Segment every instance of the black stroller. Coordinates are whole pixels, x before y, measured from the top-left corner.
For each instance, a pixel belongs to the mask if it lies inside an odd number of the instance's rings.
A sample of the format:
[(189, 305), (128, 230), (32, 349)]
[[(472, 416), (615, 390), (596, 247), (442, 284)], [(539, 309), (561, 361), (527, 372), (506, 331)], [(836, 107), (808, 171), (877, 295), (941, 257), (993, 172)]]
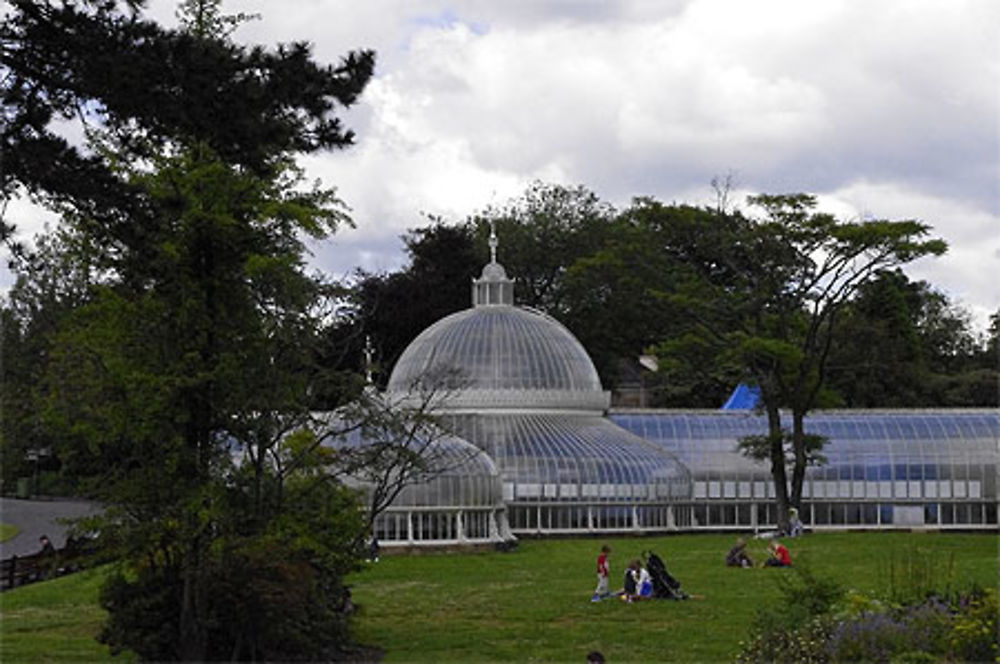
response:
[(646, 568), (650, 575), (653, 588), (652, 597), (658, 599), (669, 599), (682, 600), (690, 597), (681, 587), (681, 583), (668, 572), (662, 559), (652, 551), (645, 552), (646, 560)]

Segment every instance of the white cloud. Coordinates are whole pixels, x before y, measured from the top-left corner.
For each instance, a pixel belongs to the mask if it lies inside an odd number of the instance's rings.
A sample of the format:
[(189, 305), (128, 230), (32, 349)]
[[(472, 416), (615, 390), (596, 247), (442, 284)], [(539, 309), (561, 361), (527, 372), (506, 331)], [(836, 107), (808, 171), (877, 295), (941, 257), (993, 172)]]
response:
[(930, 237), (940, 237), (949, 243), (949, 251), (941, 257), (925, 257), (908, 266), (905, 271), (912, 279), (925, 280), (971, 310), (977, 326), (984, 329), (990, 315), (1000, 309), (1000, 293), (996, 275), (1000, 274), (1000, 214), (982, 210), (960, 201), (932, 196), (893, 183), (872, 183), (861, 181), (832, 193), (832, 199), (847, 209), (854, 209), (855, 216), (894, 219), (914, 219), (931, 226)]
[[(316, 250), (315, 264), (341, 275), (355, 265), (388, 269), (401, 263), (399, 234), (430, 213), (456, 219), (517, 194), (533, 179), (585, 185), (619, 206), (640, 193), (670, 201), (711, 202), (710, 178), (733, 170), (741, 192), (809, 191), (860, 213), (925, 219), (952, 244), (949, 256), (915, 265), (911, 271), (981, 311), (997, 307), (996, 290), (984, 277), (997, 262), (998, 97), (1000, 4), (989, 0), (881, 0), (877, 4), (838, 0), (674, 0), (495, 2), (491, 0), (375, 0), (349, 4), (312, 0), (283, 4), (253, 0), (228, 0), (226, 11), (260, 12), (264, 17), (241, 28), (236, 37), (264, 44), (302, 40), (313, 42), (317, 58), (334, 63), (349, 49), (369, 46), (379, 51), (376, 77), (346, 121), (358, 131), (358, 144), (351, 149), (305, 160), (311, 173), (336, 186), (353, 209), (358, 226)], [(173, 16), (174, 0), (153, 0), (152, 9), (161, 19)]]

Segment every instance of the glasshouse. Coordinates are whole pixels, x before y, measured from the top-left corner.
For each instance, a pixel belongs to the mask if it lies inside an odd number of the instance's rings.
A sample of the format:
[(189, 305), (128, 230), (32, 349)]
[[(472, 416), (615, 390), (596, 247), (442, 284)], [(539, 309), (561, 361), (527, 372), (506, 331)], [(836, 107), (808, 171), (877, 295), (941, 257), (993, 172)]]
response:
[[(460, 438), (424, 427), (417, 435), (404, 441), (406, 447), (422, 459), (411, 475), (396, 481), (387, 475), (408, 472), (398, 466), (370, 468), (345, 477), (345, 483), (359, 490), (368, 502), (384, 500), (383, 496), (373, 497), (374, 492), (385, 494), (397, 493), (386, 508), (375, 519), (373, 536), (380, 542), (392, 544), (504, 544), (515, 539), (508, 526), (500, 476), (495, 464), (486, 453)], [(332, 448), (355, 448), (376, 445), (385, 440), (385, 436), (367, 434), (363, 429), (348, 426), (349, 434), (331, 438), (325, 444)]]
[[(847, 527), (917, 527), (997, 528), (999, 414), (994, 410), (866, 411), (820, 411), (806, 418), (806, 430), (829, 438), (823, 453), (827, 462), (807, 470), (800, 517), (807, 526), (828, 528)], [(614, 412), (610, 418), (628, 430), (673, 452), (690, 470), (694, 479), (690, 528), (767, 527), (774, 525), (774, 490), (767, 464), (754, 462), (736, 453), (736, 440), (745, 435), (766, 433), (766, 418), (748, 411), (706, 411), (694, 412), (645, 410)]]
[[(496, 467), (500, 507), (484, 503), (476, 508), (489, 511), (492, 524), (474, 531), (494, 537), (572, 533), (655, 532), (704, 529), (766, 530), (775, 528), (774, 492), (767, 465), (741, 456), (736, 450), (738, 437), (766, 432), (765, 419), (749, 410), (695, 411), (609, 410), (610, 400), (586, 351), (568, 329), (546, 314), (514, 305), (514, 282), (496, 261), (496, 240), (492, 237), (493, 258), (472, 285), (473, 307), (446, 317), (426, 329), (405, 349), (390, 377), (385, 398), (402, 406), (434, 398), (440, 423), (456, 437), (474, 446)], [(999, 413), (985, 411), (821, 412), (807, 418), (807, 430), (829, 437), (825, 464), (808, 469), (800, 518), (810, 528), (997, 528)], [(429, 485), (395, 501), (378, 526), (378, 535), (385, 545), (447, 544), (469, 536), (474, 529), (461, 525), (472, 505), (462, 491), (444, 491)], [(482, 473), (482, 460), (468, 466), (469, 472)]]

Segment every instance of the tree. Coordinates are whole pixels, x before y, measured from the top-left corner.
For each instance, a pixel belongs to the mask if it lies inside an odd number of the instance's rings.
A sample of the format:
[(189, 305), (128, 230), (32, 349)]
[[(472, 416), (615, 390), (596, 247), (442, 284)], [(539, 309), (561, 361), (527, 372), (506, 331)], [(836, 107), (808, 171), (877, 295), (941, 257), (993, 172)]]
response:
[[(880, 272), (923, 256), (942, 254), (947, 246), (939, 239), (926, 239), (930, 227), (917, 221), (840, 221), (828, 214), (816, 211), (816, 198), (806, 194), (750, 196), (749, 203), (764, 212), (758, 219), (739, 214), (719, 215), (714, 229), (679, 247), (698, 249), (685, 277), (665, 300), (684, 313), (690, 322), (688, 333), (660, 345), (659, 350), (667, 367), (685, 366), (687, 349), (709, 350), (719, 361), (742, 371), (744, 379), (760, 388), (762, 407), (769, 421), (767, 438), (744, 441), (744, 449), (770, 460), (781, 526), (787, 527), (789, 506), (800, 507), (806, 467), (822, 448), (821, 442), (804, 430), (804, 415), (827, 398), (829, 356), (841, 312), (858, 289)], [(780, 411), (784, 407), (791, 411), (792, 427), (787, 434), (782, 427)]]
[(51, 454), (55, 442), (42, 424), (40, 416), (42, 395), (41, 390), (47, 359), (51, 354), (54, 334), (70, 312), (88, 300), (90, 286), (96, 277), (92, 266), (86, 260), (87, 250), (64, 231), (58, 229), (40, 240), (31, 259), (19, 264), (19, 276), (4, 301), (0, 331), (0, 380), (4, 386), (0, 399), (0, 437), (3, 453), (3, 481), (12, 484), (35, 469), (29, 467), (29, 451), (46, 450), (40, 470), (58, 470), (60, 460)]
[(844, 306), (836, 342), (832, 347), (829, 365), (830, 386), (848, 407), (987, 407), (996, 404), (994, 365), (982, 361), (986, 344), (973, 330), (970, 315), (925, 282), (911, 282), (899, 269), (881, 272), (859, 288), (854, 298)]
[(362, 366), (362, 356), (366, 339), (370, 339), (375, 355), (374, 378), (377, 385), (384, 387), (389, 377), (389, 371), (410, 342), (421, 332), (442, 317), (470, 306), (470, 286), (472, 277), (481, 269), (484, 261), (474, 248), (472, 230), (466, 225), (446, 225), (441, 219), (431, 218), (431, 225), (413, 229), (402, 237), (410, 262), (401, 271), (385, 274), (358, 273), (356, 281), (346, 295), (340, 319), (330, 331), (330, 348), (347, 351), (336, 358), (337, 366), (355, 368)]
[[(722, 230), (714, 212), (686, 205), (666, 205), (649, 197), (639, 197), (614, 221), (613, 232), (600, 250), (575, 262), (568, 271), (566, 280), (569, 306), (567, 318), (602, 370), (602, 378), (613, 373), (620, 358), (634, 358), (662, 340), (681, 337), (686, 331), (683, 313), (664, 302), (687, 278), (692, 265), (712, 265), (718, 262), (709, 251), (726, 243), (719, 236)], [(717, 407), (732, 388), (735, 374), (731, 367), (715, 363), (693, 344), (686, 347), (687, 364), (700, 368), (679, 380), (662, 381), (653, 398), (656, 406)]]
[[(402, 271), (386, 274), (360, 274), (346, 303), (346, 315), (334, 334), (353, 346), (345, 360), (353, 367), (359, 364), (365, 336), (371, 336), (378, 358), (377, 382), (382, 385), (388, 378), (388, 370), (417, 334), (442, 317), (470, 306), (470, 284), (489, 260), (488, 236), (494, 226), (500, 239), (499, 261), (516, 280), (516, 304), (540, 309), (567, 325), (590, 351), (606, 386), (615, 382), (619, 357), (638, 355), (649, 338), (640, 343), (629, 333), (623, 342), (621, 334), (634, 329), (614, 320), (607, 306), (610, 283), (594, 284), (608, 275), (600, 273), (604, 267), (632, 286), (638, 281), (621, 270), (626, 267), (643, 267), (643, 262), (628, 258), (620, 262), (606, 254), (610, 245), (620, 246), (624, 256), (628, 229), (616, 220), (614, 209), (585, 187), (571, 187), (535, 182), (523, 194), (501, 207), (490, 207), (457, 224), (449, 225), (434, 217), (429, 226), (413, 229), (403, 238), (411, 261)], [(643, 323), (642, 315), (654, 311), (651, 307), (627, 309), (628, 299), (619, 297), (613, 300), (615, 314), (628, 314), (630, 322)], [(581, 261), (591, 261), (594, 266), (574, 272), (574, 266)]]
[[(281, 446), (283, 430), (306, 417), (313, 391), (330, 383), (315, 354), (324, 284), (304, 273), (303, 236), (325, 237), (347, 218), (332, 190), (305, 187), (293, 161), (298, 154), (351, 143), (333, 110), (353, 103), (372, 73), (373, 53), (350, 54), (338, 68), (317, 66), (303, 43), (272, 51), (239, 47), (219, 32), (218, 1), (188, 2), (182, 30), (166, 30), (111, 2), (52, 3), (15, 0), (10, 18), (0, 29), (0, 61), (6, 69), (0, 93), (3, 106), (4, 194), (21, 188), (60, 212), (70, 235), (83, 239), (98, 278), (88, 286), (86, 299), (59, 318), (44, 371), (41, 419), (60, 445), (62, 456), (109, 507), (101, 525), (103, 539), (121, 553), (122, 574), (114, 576), (102, 596), (110, 618), (103, 638), (115, 649), (130, 648), (146, 659), (313, 659), (333, 657), (346, 640), (341, 577), (359, 560), (352, 546), (362, 526), (351, 494), (313, 465), (235, 464), (235, 451)], [(58, 116), (80, 117), (87, 128), (87, 145), (75, 147), (60, 137), (52, 124)]]
[(468, 464), (480, 451), (467, 443), (455, 444), (437, 415), (438, 409), (455, 391), (462, 381), (457, 372), (425, 375), (420, 383), (411, 386), (402, 394), (381, 395), (370, 389), (349, 405), (335, 412), (323, 427), (316, 427), (314, 439), (333, 449), (324, 462), (325, 472), (360, 490), (364, 506), (365, 533), (374, 533), (376, 521), (407, 487), (417, 484), (432, 484), (435, 479)]
[[(137, 241), (152, 212), (140, 190), (116, 172), (120, 164), (137, 163), (172, 146), (204, 144), (224, 161), (261, 175), (280, 167), (289, 154), (350, 145), (354, 136), (333, 112), (354, 103), (373, 72), (374, 52), (351, 52), (338, 66), (321, 66), (312, 61), (308, 44), (294, 43), (269, 51), (261, 47), (246, 48), (204, 32), (208, 25), (189, 30), (167, 30), (137, 14), (141, 0), (91, 0), (73, 1), (10, 0), (11, 9), (0, 26), (0, 112), (4, 120), (0, 129), (0, 191), (5, 199), (19, 190), (60, 210), (77, 210), (114, 241)], [(114, 138), (113, 154), (87, 149), (65, 139), (58, 126), (63, 119), (80, 119), (87, 127), (100, 127)], [(213, 14), (215, 22), (226, 22), (214, 9), (219, 3), (206, 0), (192, 4)], [(2, 239), (9, 242), (14, 228), (9, 220), (3, 220)], [(191, 27), (198, 19), (193, 15), (186, 23)]]
[(582, 186), (572, 187), (536, 182), (528, 187), (523, 195), (498, 208), (490, 207), (472, 216), (467, 222), (475, 231), (477, 248), (484, 261), (489, 255), (487, 241), (493, 224), (500, 239), (499, 261), (517, 280), (518, 304), (539, 309), (561, 320), (566, 309), (564, 281), (567, 271), (577, 259), (594, 254), (611, 236), (611, 222), (614, 217), (614, 208), (603, 201), (593, 192)]

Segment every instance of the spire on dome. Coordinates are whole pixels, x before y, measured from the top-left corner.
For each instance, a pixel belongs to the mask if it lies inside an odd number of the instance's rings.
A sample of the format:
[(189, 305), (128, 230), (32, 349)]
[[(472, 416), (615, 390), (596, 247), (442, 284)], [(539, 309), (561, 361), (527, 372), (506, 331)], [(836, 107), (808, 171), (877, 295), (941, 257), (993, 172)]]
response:
[(473, 279), (472, 292), (473, 306), (502, 305), (513, 305), (513, 290), (514, 280), (508, 278), (504, 269), (497, 261), (498, 238), (496, 234), (495, 221), (490, 221), (490, 229), (489, 244), (491, 255), (491, 260), (483, 269), (481, 276), (477, 279)]
[(370, 335), (366, 335), (365, 340), (364, 354), (365, 362), (365, 366), (366, 386), (374, 386), (373, 375), (373, 349)]

